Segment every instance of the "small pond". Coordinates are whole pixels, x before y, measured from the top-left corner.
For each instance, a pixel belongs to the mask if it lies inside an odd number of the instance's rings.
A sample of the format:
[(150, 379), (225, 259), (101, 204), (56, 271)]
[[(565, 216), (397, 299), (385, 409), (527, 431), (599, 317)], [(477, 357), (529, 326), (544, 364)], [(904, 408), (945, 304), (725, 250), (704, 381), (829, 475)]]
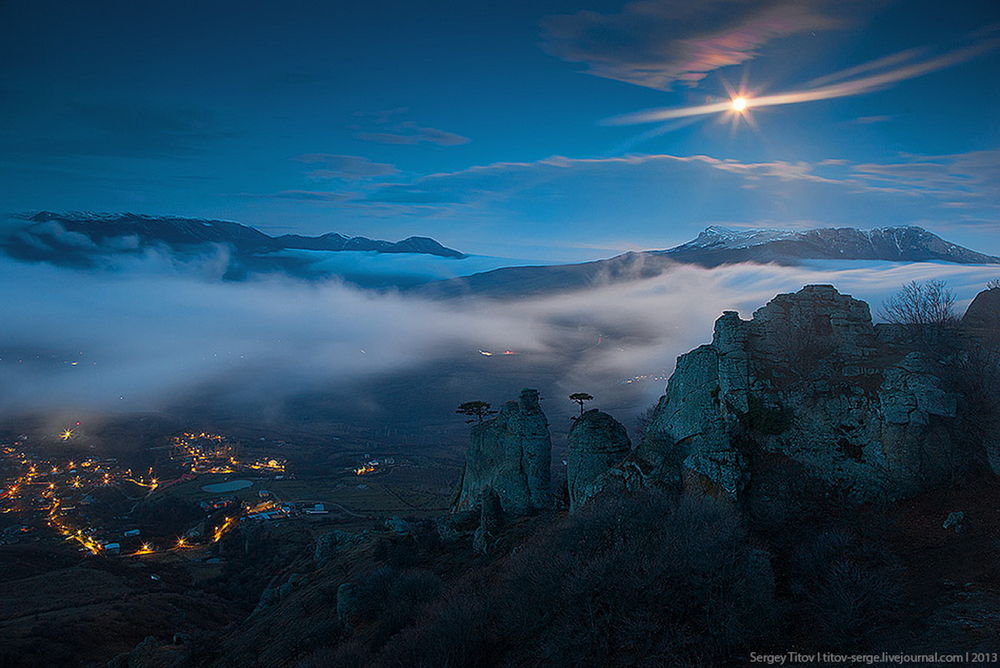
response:
[(253, 482), (248, 480), (233, 480), (224, 482), (205, 485), (200, 488), (204, 491), (211, 493), (218, 493), (235, 491), (249, 487), (253, 485)]

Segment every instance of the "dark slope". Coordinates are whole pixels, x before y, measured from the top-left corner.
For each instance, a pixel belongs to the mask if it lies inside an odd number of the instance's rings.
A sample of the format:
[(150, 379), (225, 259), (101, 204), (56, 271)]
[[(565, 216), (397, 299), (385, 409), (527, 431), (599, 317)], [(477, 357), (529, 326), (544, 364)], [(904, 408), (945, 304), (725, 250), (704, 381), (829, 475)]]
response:
[(503, 268), (459, 278), (431, 282), (417, 288), (420, 294), (433, 297), (453, 297), (467, 295), (494, 297), (519, 297), (575, 290), (601, 284), (622, 282), (656, 277), (678, 263), (671, 258), (651, 252), (628, 252), (610, 259), (567, 265), (514, 267)]

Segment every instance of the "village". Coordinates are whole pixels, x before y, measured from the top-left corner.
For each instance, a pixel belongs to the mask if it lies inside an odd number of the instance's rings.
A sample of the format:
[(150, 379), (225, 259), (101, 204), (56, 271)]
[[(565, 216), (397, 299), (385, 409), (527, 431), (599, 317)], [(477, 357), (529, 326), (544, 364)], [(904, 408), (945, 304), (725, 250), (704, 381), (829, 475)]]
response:
[[(366, 516), (338, 502), (315, 500), (315, 485), (299, 481), (285, 458), (263, 446), (247, 447), (219, 433), (185, 432), (171, 437), (167, 444), (154, 449), (154, 465), (135, 471), (133, 464), (109, 457), (87, 456), (73, 459), (24, 437), (0, 445), (0, 545), (57, 540), (73, 541), (84, 555), (106, 558), (141, 558), (147, 560), (167, 556), (218, 562), (220, 551), (212, 548), (237, 527), (250, 523), (325, 522), (339, 518), (358, 519)], [(370, 487), (365, 480), (386, 475), (395, 463), (395, 458), (366, 455), (355, 463), (332, 473), (347, 482), (333, 482), (333, 487), (363, 493)], [(76, 433), (68, 428), (57, 435), (61, 442), (71, 441)]]

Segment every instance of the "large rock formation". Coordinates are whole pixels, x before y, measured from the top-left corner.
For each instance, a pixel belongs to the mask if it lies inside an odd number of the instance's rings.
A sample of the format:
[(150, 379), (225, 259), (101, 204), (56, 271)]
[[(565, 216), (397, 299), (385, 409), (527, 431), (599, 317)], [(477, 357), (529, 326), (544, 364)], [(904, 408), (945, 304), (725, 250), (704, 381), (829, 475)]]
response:
[(631, 442), (624, 426), (611, 416), (596, 409), (585, 411), (574, 423), (568, 436), (568, 486), (570, 510), (574, 511), (599, 490), (599, 478), (628, 455), (631, 448)]
[(547, 420), (539, 405), (539, 396), (536, 390), (526, 389), (521, 392), (519, 400), (507, 402), (496, 417), (473, 426), (465, 466), (453, 510), (460, 511), (476, 506), (482, 494), (488, 490), (494, 490), (504, 512), (511, 515), (521, 515), (550, 506), (550, 474), (551, 444)]
[(970, 304), (962, 319), (962, 324), (967, 327), (975, 329), (985, 329), (994, 330), (994, 335), (1000, 328), (1000, 286), (981, 291)]
[(716, 322), (713, 342), (681, 356), (637, 452), (611, 473), (631, 486), (650, 483), (693, 486), (737, 500), (763, 491), (765, 475), (754, 480), (754, 471), (769, 470), (814, 481), (813, 489), (835, 489), (854, 501), (903, 494), (934, 483), (960, 469), (983, 465), (984, 451), (967, 443), (957, 417), (957, 396), (945, 390), (942, 363), (907, 342), (909, 337), (897, 326), (873, 325), (867, 304), (840, 293), (831, 286), (809, 285), (796, 293), (779, 295), (745, 322), (734, 312), (726, 312)]
[(967, 399), (964, 405), (968, 411), (978, 415), (970, 431), (981, 437), (984, 442), (990, 465), (994, 473), (1000, 474), (1000, 287), (993, 287), (979, 293), (971, 303), (962, 319), (962, 325), (974, 343), (963, 359), (960, 384)]

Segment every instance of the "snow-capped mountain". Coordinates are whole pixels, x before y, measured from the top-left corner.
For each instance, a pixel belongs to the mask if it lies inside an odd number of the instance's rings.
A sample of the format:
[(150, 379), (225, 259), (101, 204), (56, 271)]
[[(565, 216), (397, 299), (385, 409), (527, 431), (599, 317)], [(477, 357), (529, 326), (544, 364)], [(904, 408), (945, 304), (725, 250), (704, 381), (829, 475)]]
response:
[(904, 261), (942, 261), (969, 264), (1000, 263), (1000, 258), (979, 253), (947, 241), (921, 227), (913, 226), (901, 226), (863, 230), (852, 228), (824, 228), (801, 231), (709, 227), (691, 242), (660, 252), (678, 260), (710, 265), (745, 261), (768, 262), (794, 262), (807, 259), (838, 259)]
[(720, 226), (710, 226), (700, 233), (697, 238), (671, 250), (690, 248), (727, 248), (732, 249), (748, 247), (779, 240), (792, 238), (799, 233), (791, 231), (768, 229), (745, 229)]
[(1000, 258), (971, 250), (944, 240), (923, 228), (910, 226), (862, 230), (851, 228), (827, 228), (799, 231), (709, 227), (690, 242), (665, 250), (626, 253), (606, 260), (554, 267), (513, 267), (432, 283), (421, 289), (435, 296), (451, 296), (469, 294), (503, 297), (581, 289), (600, 283), (610, 283), (655, 277), (682, 263), (710, 267), (740, 263), (771, 263), (795, 265), (812, 260), (872, 260), (894, 262), (948, 262), (962, 264), (1000, 264)]

